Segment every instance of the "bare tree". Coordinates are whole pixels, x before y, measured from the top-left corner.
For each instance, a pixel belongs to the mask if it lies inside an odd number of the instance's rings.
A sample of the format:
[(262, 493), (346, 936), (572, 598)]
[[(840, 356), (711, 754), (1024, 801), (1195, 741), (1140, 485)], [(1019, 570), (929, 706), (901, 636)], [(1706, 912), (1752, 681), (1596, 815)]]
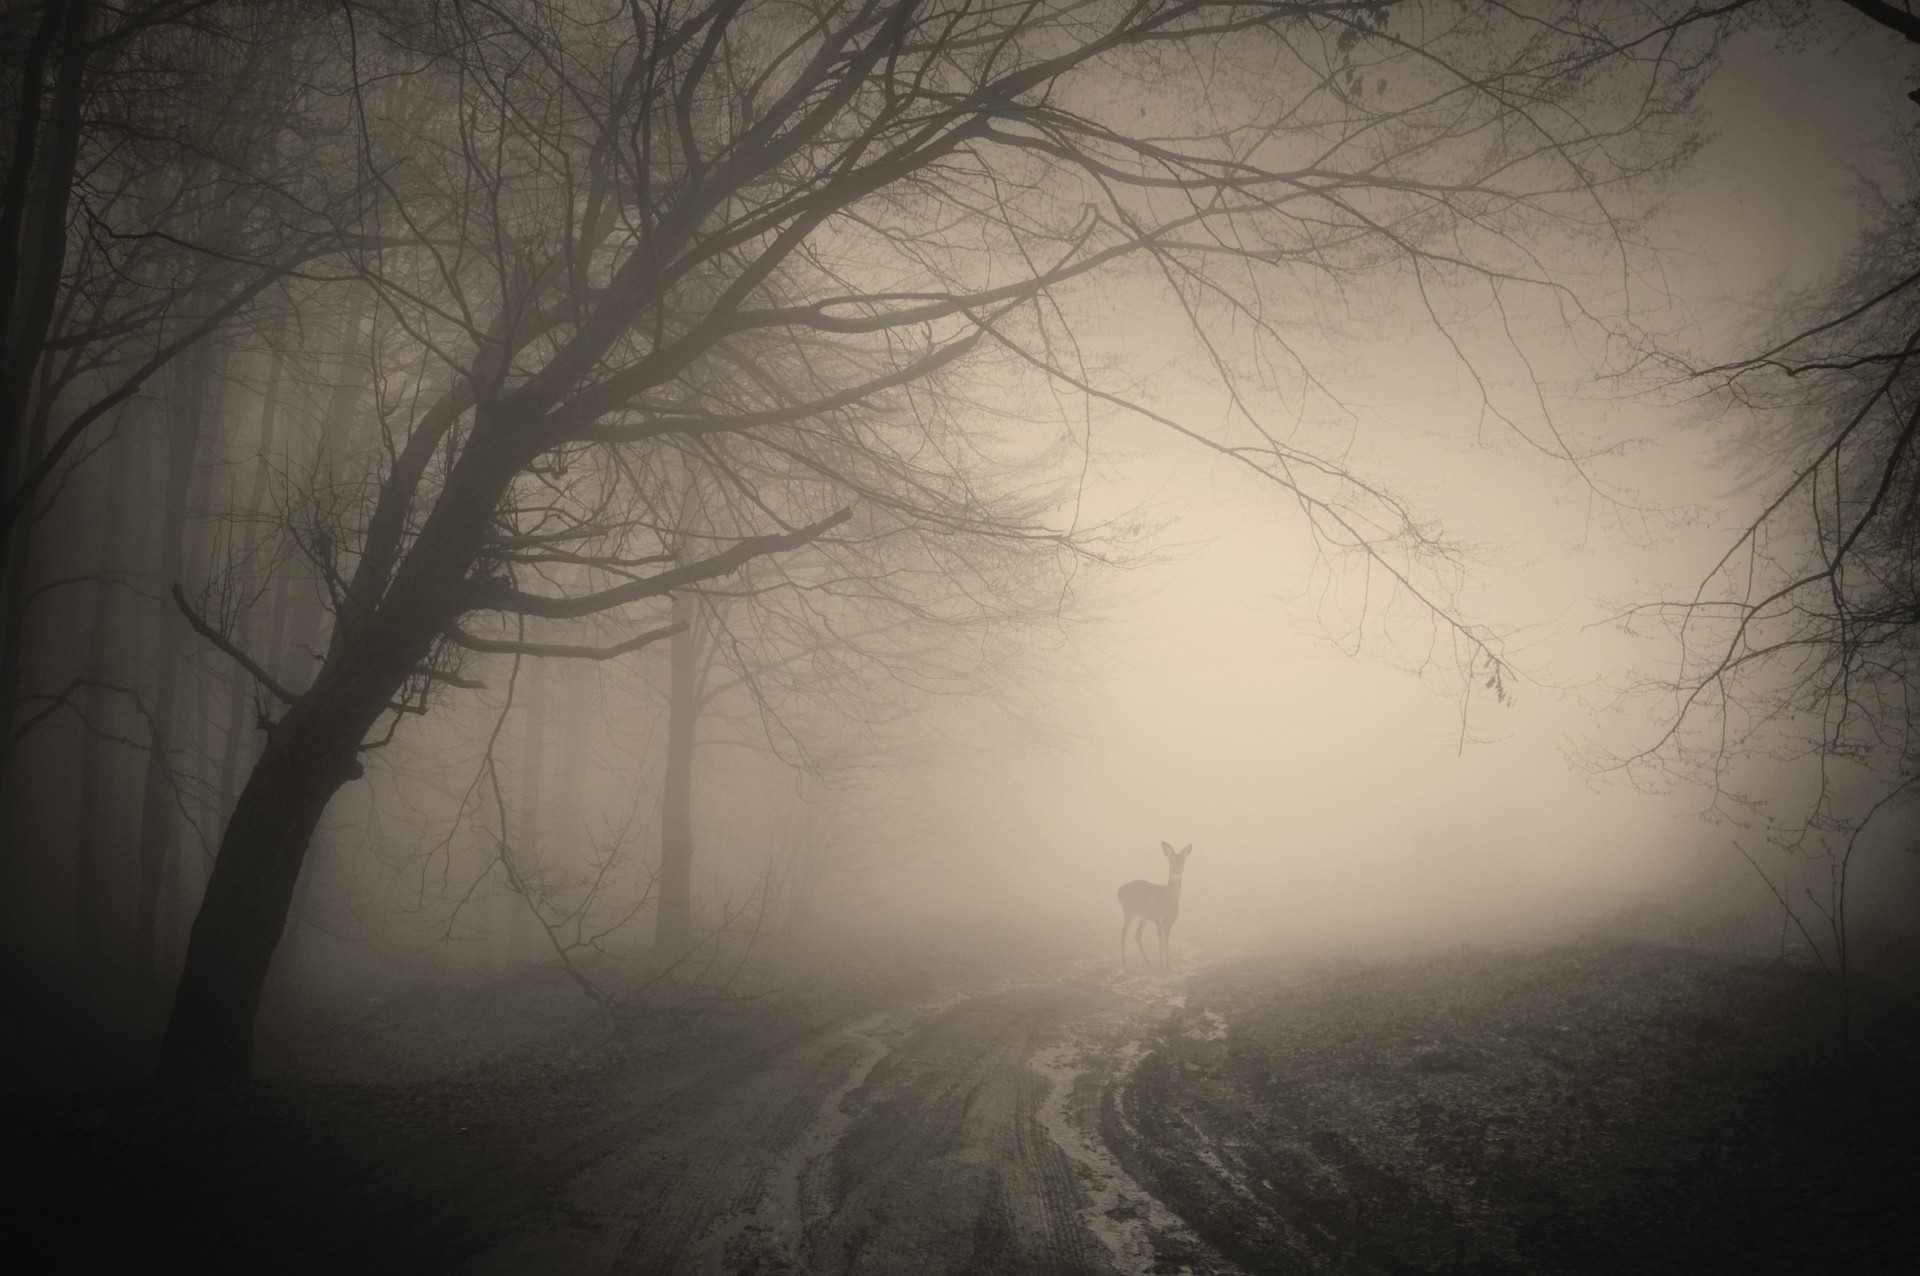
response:
[[(681, 480), (675, 523), (688, 538), (713, 538), (776, 509), (789, 521), (812, 517), (822, 468), (861, 498), (861, 510), (840, 535), (799, 552), (749, 564), (728, 581), (705, 584), (676, 596), (666, 681), (666, 723), (656, 955), (675, 961), (694, 940), (694, 784), (701, 724), (732, 694), (752, 708), (752, 722), (724, 735), (751, 748), (765, 747), (793, 768), (820, 773), (832, 734), (861, 736), (870, 755), (882, 749), (888, 723), (907, 714), (901, 695), (909, 689), (984, 692), (1011, 681), (1011, 648), (1033, 621), (1065, 606), (1068, 561), (1102, 547), (1097, 529), (1068, 537), (1047, 524), (1061, 494), (1037, 478), (1047, 461), (991, 441), (981, 409), (946, 376), (930, 375), (918, 383), (870, 396), (857, 417), (817, 420), (774, 447), (755, 437), (714, 434), (671, 456)], [(707, 400), (752, 408), (763, 387), (820, 381), (835, 352), (797, 343), (730, 358), (732, 384), (704, 387)], [(911, 451), (871, 442), (901, 432), (916, 443)], [(964, 453), (973, 457), (963, 473), (944, 459)]]
[[(1681, 595), (1634, 602), (1619, 614), (1629, 631), (1652, 630), (1672, 640), (1673, 666), (1630, 687), (1629, 695), (1651, 703), (1661, 727), (1641, 748), (1608, 763), (1639, 781), (1707, 785), (1715, 813), (1737, 828), (1735, 844), (1781, 905), (1784, 923), (1835, 978), (1844, 1005), (1850, 1005), (1854, 947), (1847, 896), (1864, 837), (1893, 830), (1897, 813), (1911, 810), (1920, 774), (1920, 456), (1920, 237), (1914, 230), (1920, 175), (1912, 161), (1918, 113), (1891, 129), (1900, 148), (1891, 190), (1867, 190), (1871, 227), (1838, 279), (1817, 286), (1784, 310), (1758, 351), (1717, 362), (1664, 355), (1685, 389), (1747, 421), (1736, 446), (1757, 507), (1704, 577)], [(1848, 1), (1846, 6), (1909, 42), (1920, 36), (1920, 24), (1895, 6)], [(1796, 15), (1830, 34), (1866, 26), (1835, 8)], [(1775, 868), (1761, 862), (1762, 843), (1787, 855)]]
[[(207, 379), (196, 373), (167, 388), (156, 376), (265, 305), (303, 267), (337, 246), (297, 159), (301, 42), (298, 16), (200, 0), (160, 0), (122, 7), (50, 0), (17, 8), (0, 27), (8, 46), (2, 83), (10, 104), (0, 216), (0, 542), (4, 542), (4, 624), (0, 626), (0, 698), (12, 723), (41, 716), (48, 693), (21, 691), (29, 607), (48, 593), (35, 578), (34, 528), (57, 502), (73, 472), (103, 445), (102, 425), (134, 396), (158, 390), (164, 400)], [(199, 411), (185, 410), (153, 418), (198, 429)], [(0, 764), (11, 757), (18, 729), (9, 731)], [(189, 463), (195, 449), (175, 441)]]
[[(342, 489), (305, 549), (330, 593), (333, 628), (310, 686), (287, 686), (179, 589), (192, 623), (282, 705), (228, 823), (189, 946), (161, 1066), (174, 1079), (246, 1074), (261, 985), (316, 821), (360, 761), (481, 654), (615, 658), (672, 632), (651, 606), (764, 558), (890, 526), (934, 536), (949, 514), (909, 481), (930, 472), (964, 494), (979, 458), (945, 453), (913, 414), (880, 410), (947, 369), (1035, 382), (1098, 409), (1136, 414), (1258, 475), (1294, 505), (1324, 553), (1365, 564), (1388, 601), (1430, 626), (1439, 665), (1500, 690), (1508, 668), (1494, 636), (1451, 607), (1459, 556), (1409, 506), (1294, 432), (1284, 387), (1319, 383), (1285, 316), (1302, 289), (1372, 277), (1414, 284), (1446, 331), (1469, 306), (1531, 293), (1591, 326), (1574, 290), (1529, 249), (1534, 235), (1617, 226), (1604, 192), (1657, 159), (1699, 51), (1672, 16), (1563, 6), (1537, 16), (1445, 4), (1125, 3), (1006, 9), (953, 4), (827, 3), (802, 9), (738, 0), (697, 8), (525, 0), (439, 9), (346, 7), (331, 18), (337, 78), (316, 88), (309, 167), (326, 177), (342, 257), (378, 308), (371, 352), (379, 420), (362, 487)], [(1226, 407), (1224, 420), (1197, 420), (1109, 382), (1083, 344), (1109, 311), (1094, 285), (1134, 289), (1191, 342)], [(739, 519), (706, 541), (671, 523), (661, 458), (726, 450), (731, 471), (776, 476), (740, 490)], [(967, 514), (979, 535), (1072, 538), (1071, 509), (1040, 526), (994, 526), (991, 504)], [(577, 626), (579, 641), (523, 642), (521, 617)], [(1546, 452), (1578, 460), (1552, 436), (1528, 437)]]

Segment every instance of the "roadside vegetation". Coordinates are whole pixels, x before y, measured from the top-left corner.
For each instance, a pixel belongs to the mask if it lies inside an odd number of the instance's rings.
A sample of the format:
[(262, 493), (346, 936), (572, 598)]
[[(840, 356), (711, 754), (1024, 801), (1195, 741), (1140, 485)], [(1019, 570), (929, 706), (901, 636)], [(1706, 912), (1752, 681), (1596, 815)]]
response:
[(1306, 973), (1265, 959), (1210, 971), (1107, 1114), (1108, 1134), (1137, 1173), (1211, 1242), (1255, 1272), (1884, 1272), (1920, 1270), (1920, 1222), (1911, 1195), (1920, 1110), (1913, 1084), (1920, 1048), (1911, 1006), (1878, 989), (1844, 1049), (1832, 986), (1807, 972), (1676, 948), (1596, 944), (1508, 954), (1467, 950), (1386, 964), (1334, 964)]

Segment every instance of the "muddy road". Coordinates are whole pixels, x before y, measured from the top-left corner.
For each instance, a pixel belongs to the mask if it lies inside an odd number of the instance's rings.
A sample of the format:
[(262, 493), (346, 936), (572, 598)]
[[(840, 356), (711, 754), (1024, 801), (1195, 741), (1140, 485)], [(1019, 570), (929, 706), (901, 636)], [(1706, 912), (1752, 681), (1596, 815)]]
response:
[(1101, 1131), (1116, 1131), (1118, 1090), (1156, 1032), (1182, 1031), (1183, 984), (1088, 964), (819, 1023), (723, 1062), (682, 1072), (624, 1077), (596, 1096), (594, 1115), (524, 1150), (521, 1181), (542, 1184), (534, 1199), (513, 1199), (496, 1177), (455, 1191), (438, 1222), (414, 1238), (420, 1256), (482, 1244), (452, 1269), (473, 1276), (516, 1273), (1229, 1273), (1239, 1270), (1199, 1240), (1130, 1174)]
[[(976, 965), (906, 948), (821, 968), (814, 985), (611, 1039), (575, 1059), (561, 1038), (482, 1067), (372, 1078), (289, 1077), (211, 1091), (99, 1090), (0, 1101), (0, 1272), (136, 1270), (498, 1274), (825, 1273), (1638, 1272), (1913, 1272), (1920, 1247), (1907, 1187), (1920, 1116), (1910, 1079), (1920, 1046), (1907, 1001), (1862, 1003), (1852, 1056), (1836, 1054), (1831, 991), (1815, 977), (1766, 962), (1666, 948), (1585, 946), (1306, 965), (1282, 954), (1192, 965), (1171, 979), (1004, 945)], [(469, 1059), (494, 1030), (526, 1024), (551, 991), (536, 985), (409, 1003), (389, 1015), (400, 1062), (437, 1040)], [(364, 1024), (339, 1040), (342, 1065), (374, 1040)]]

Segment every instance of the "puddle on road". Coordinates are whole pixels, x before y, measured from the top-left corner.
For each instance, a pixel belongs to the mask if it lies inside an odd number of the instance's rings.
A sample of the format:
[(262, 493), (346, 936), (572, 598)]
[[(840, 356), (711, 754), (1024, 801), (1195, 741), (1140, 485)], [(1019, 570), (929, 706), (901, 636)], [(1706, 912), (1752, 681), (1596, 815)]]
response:
[[(1036, 1049), (1028, 1063), (1049, 1085), (1036, 1117), (1050, 1140), (1074, 1163), (1091, 1204), (1082, 1221), (1113, 1257), (1114, 1270), (1127, 1276), (1162, 1276), (1194, 1270), (1171, 1259), (1158, 1237), (1176, 1242), (1172, 1248), (1204, 1252), (1207, 1247), (1185, 1224), (1121, 1167), (1095, 1131), (1084, 1131), (1073, 1117), (1075, 1086), (1087, 1072), (1084, 1048), (1070, 1043)], [(1130, 1039), (1108, 1056), (1113, 1080), (1127, 1075), (1148, 1050), (1144, 1042)]]
[[(1087, 1084), (1118, 1084), (1150, 1050), (1147, 1041), (1130, 1035), (1116, 1039), (1110, 1024), (1087, 1035), (1084, 1022), (1078, 1040), (1034, 1049), (1025, 1062), (1045, 1085), (1034, 1115), (1043, 1133), (1069, 1160), (1088, 1203), (1081, 1221), (1111, 1257), (1112, 1270), (1125, 1276), (1172, 1276), (1176, 1273), (1230, 1273), (1237, 1272), (1122, 1167), (1099, 1135), (1096, 1098), (1074, 1093), (1090, 1072), (1098, 1072)], [(718, 1218), (696, 1245), (698, 1271), (806, 1271), (807, 1232), (832, 1210), (831, 1158), (854, 1120), (844, 1104), (865, 1083), (877, 1065), (929, 1021), (971, 999), (967, 993), (947, 993), (899, 1011), (866, 1015), (838, 1029), (845, 1071), (823, 1095), (811, 1121), (768, 1166), (759, 1198), (751, 1208)], [(1093, 980), (1123, 994), (1152, 1020), (1183, 1011), (1187, 1005), (1186, 981), (1114, 981), (1088, 972)], [(1185, 1031), (1208, 1040), (1225, 1035), (1225, 1020), (1211, 1012), (1203, 1012)], [(1197, 1268), (1182, 1257), (1205, 1255)]]

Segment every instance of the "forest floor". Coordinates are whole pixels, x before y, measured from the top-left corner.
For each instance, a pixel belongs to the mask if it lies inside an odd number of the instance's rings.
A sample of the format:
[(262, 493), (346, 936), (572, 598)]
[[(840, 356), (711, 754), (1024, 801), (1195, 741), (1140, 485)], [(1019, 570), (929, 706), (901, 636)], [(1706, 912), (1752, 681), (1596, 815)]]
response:
[(1844, 1051), (1833, 986), (1814, 974), (1672, 948), (1577, 945), (1523, 953), (1441, 952), (1416, 961), (1300, 966), (1266, 960), (1226, 964), (1196, 975), (1185, 1003), (1108, 1108), (1108, 1133), (1142, 1180), (1205, 1238), (1251, 1272), (1512, 1273), (1890, 1273), (1920, 1270), (1920, 1029), (1912, 1004), (1866, 994)]
[(1920, 1037), (1910, 1008), (1868, 997), (1842, 1052), (1830, 989), (1808, 974), (1672, 948), (1582, 946), (1503, 954), (1457, 950), (1376, 963), (1192, 954), (1172, 979), (1005, 936), (838, 950), (758, 1000), (665, 1015), (638, 1032), (597, 1033), (554, 981), (301, 1007), (268, 1025), (262, 1059), (281, 1074), (249, 1085), (187, 1093), (128, 1087), (0, 1098), (9, 1183), (0, 1194), (0, 1271), (134, 1270), (526, 1273), (1079, 1272), (1906, 1272), (1920, 1269), (1920, 1214), (1912, 1206), (1920, 1127)]

